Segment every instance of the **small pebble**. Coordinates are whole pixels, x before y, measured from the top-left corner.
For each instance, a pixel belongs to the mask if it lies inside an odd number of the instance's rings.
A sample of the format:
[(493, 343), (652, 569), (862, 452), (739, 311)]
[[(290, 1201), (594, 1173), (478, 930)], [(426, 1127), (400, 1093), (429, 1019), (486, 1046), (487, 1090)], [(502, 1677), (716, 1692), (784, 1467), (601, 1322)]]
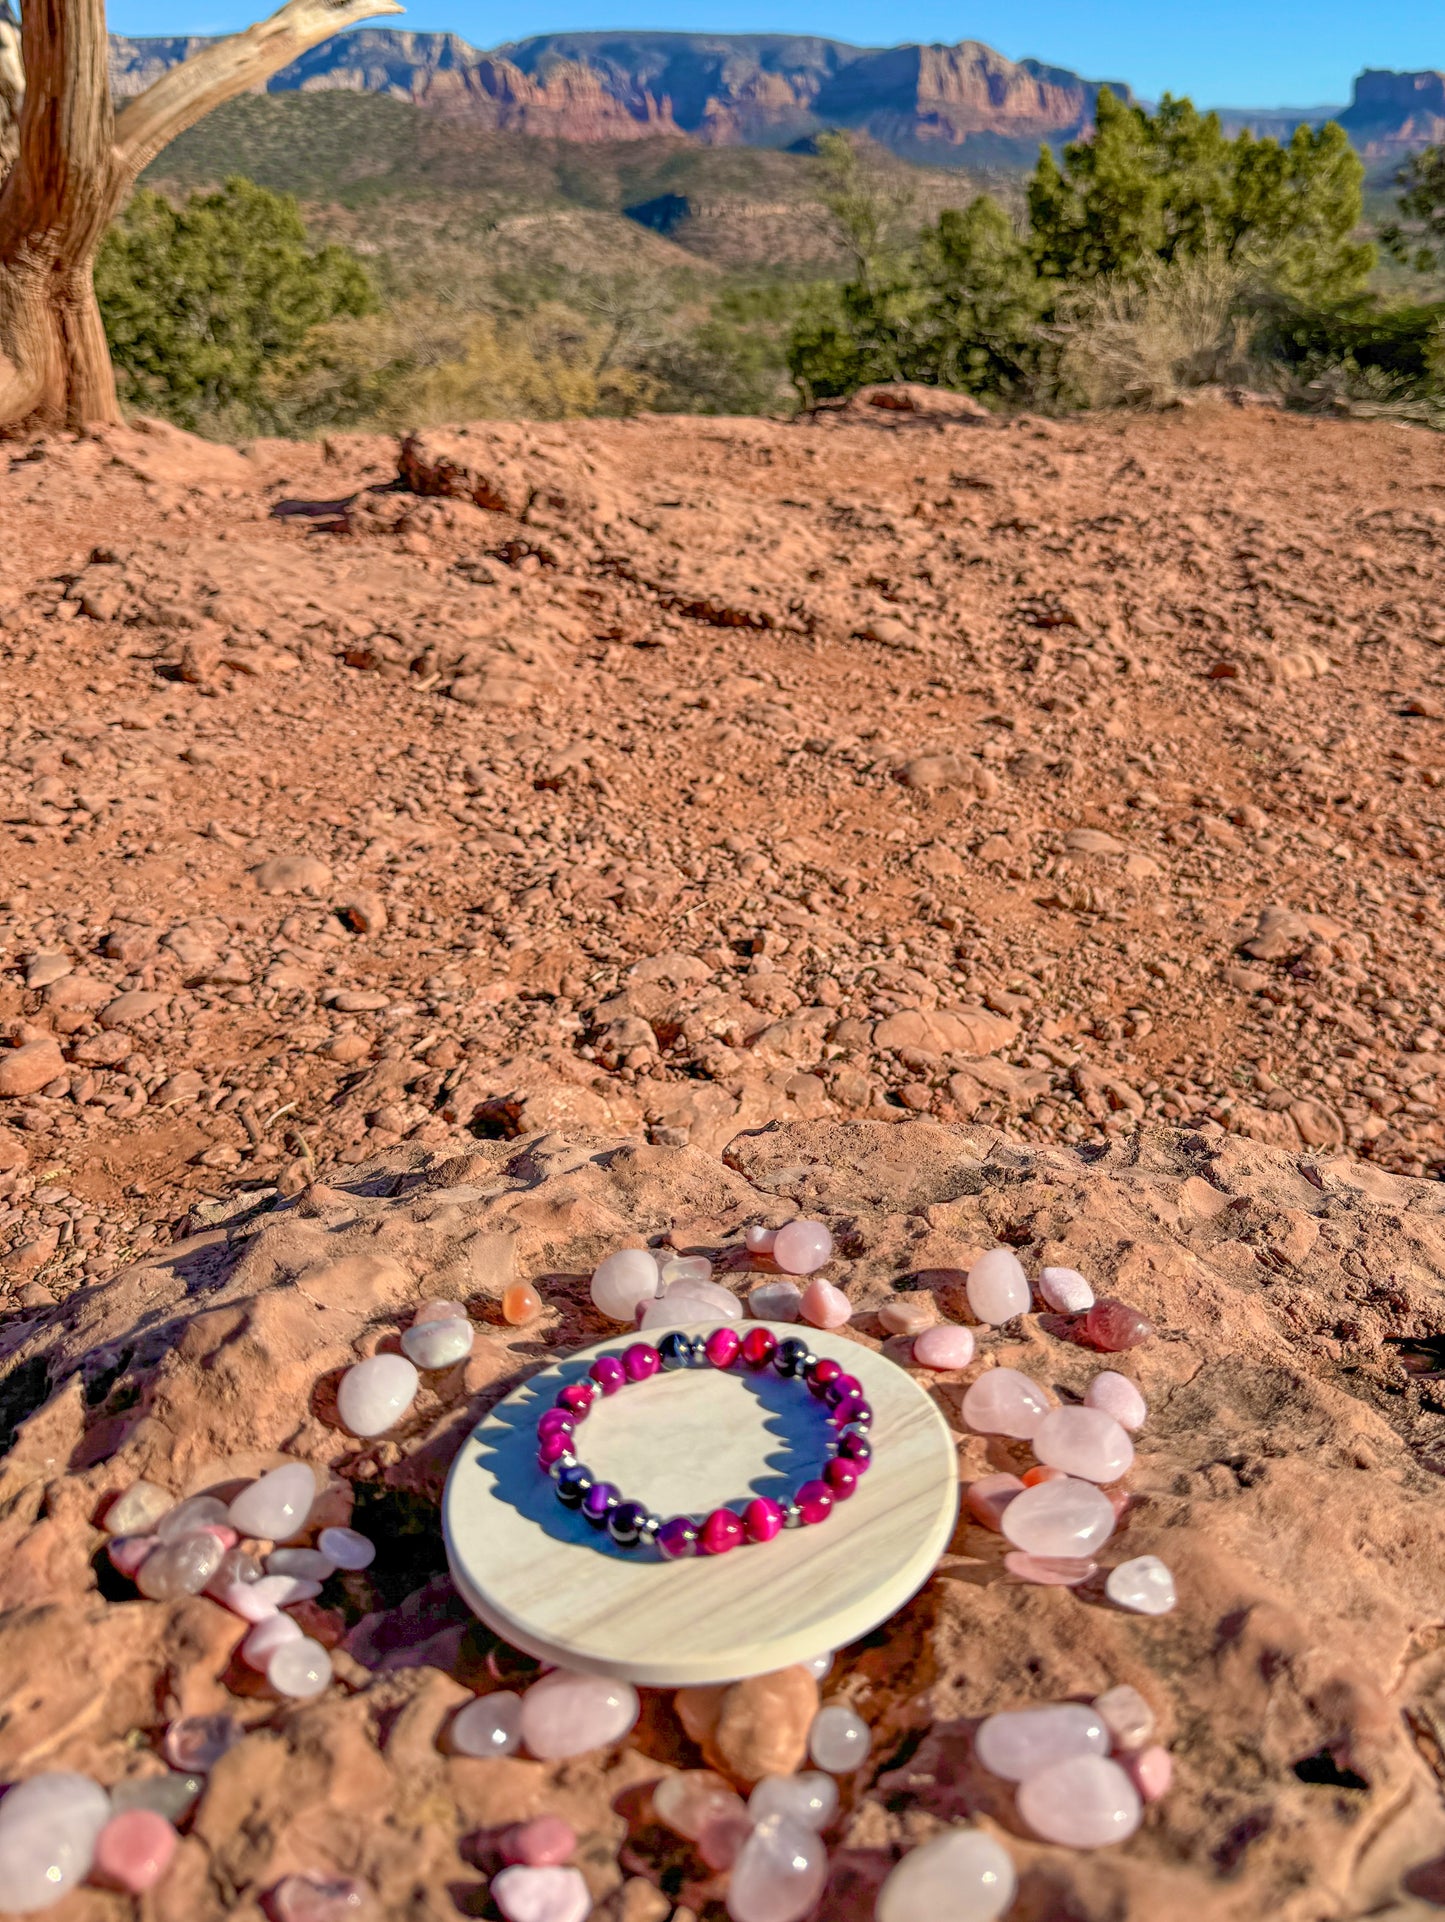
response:
[(485, 1757), (516, 1754), (521, 1746), (522, 1698), (511, 1691), (497, 1691), (478, 1698), (461, 1709), (449, 1726), (448, 1739), (451, 1749), (460, 1754)]
[(660, 1280), (657, 1261), (648, 1249), (631, 1248), (616, 1252), (599, 1263), (591, 1278), (590, 1290), (592, 1302), (603, 1315), (618, 1322), (633, 1323), (642, 1304), (655, 1298), (659, 1292)]
[(105, 1513), (104, 1528), (112, 1536), (144, 1535), (155, 1533), (156, 1523), (175, 1506), (174, 1496), (152, 1483), (141, 1479), (116, 1498)]
[(377, 1354), (349, 1368), (342, 1377), (337, 1393), (337, 1408), (342, 1422), (352, 1434), (366, 1439), (387, 1432), (405, 1415), (418, 1393), (419, 1377), (415, 1365), (406, 1357), (390, 1354)]
[(469, 1320), (449, 1318), (425, 1323), (415, 1323), (400, 1336), (400, 1344), (406, 1358), (420, 1369), (435, 1371), (455, 1365), (470, 1353), (474, 1345), (475, 1331)]
[(1042, 1269), (1039, 1278), (1039, 1291), (1046, 1305), (1058, 1313), (1072, 1315), (1084, 1313), (1093, 1306), (1095, 1299), (1094, 1290), (1085, 1277), (1075, 1269), (1049, 1266)]
[(1005, 1508), (1001, 1519), (1001, 1532), (1017, 1547), (1030, 1554), (1048, 1558), (1084, 1559), (1093, 1555), (1113, 1533), (1117, 1516), (1107, 1496), (1093, 1483), (1066, 1477), (1022, 1489)]
[(982, 1374), (966, 1391), (961, 1402), (961, 1414), (966, 1425), (977, 1433), (1006, 1435), (1018, 1439), (1030, 1440), (1052, 1407), (1047, 1395), (1031, 1377), (1013, 1368), (995, 1367)]
[(838, 1808), (839, 1792), (833, 1777), (820, 1771), (804, 1771), (794, 1775), (776, 1775), (765, 1777), (753, 1788), (747, 1804), (747, 1812), (754, 1824), (770, 1815), (783, 1815), (805, 1827), (821, 1831), (831, 1822)]
[(536, 1867), (517, 1863), (503, 1869), (491, 1879), (487, 1892), (506, 1922), (584, 1922), (591, 1912), (591, 1898), (585, 1879), (576, 1867), (554, 1866)]
[(526, 1749), (537, 1759), (553, 1760), (594, 1751), (622, 1740), (634, 1727), (641, 1707), (636, 1690), (626, 1683), (558, 1668), (534, 1683), (522, 1697), (521, 1732)]
[(800, 1317), (803, 1292), (794, 1282), (778, 1279), (766, 1281), (753, 1288), (749, 1294), (747, 1304), (750, 1315), (756, 1319), (783, 1322), (796, 1322)]
[(376, 1555), (375, 1544), (363, 1534), (346, 1527), (331, 1527), (322, 1530), (318, 1537), (318, 1547), (340, 1570), (357, 1571), (367, 1568), (374, 1560)]
[(298, 1640), (286, 1640), (273, 1650), (264, 1671), (269, 1685), (279, 1693), (292, 1699), (308, 1699), (323, 1692), (332, 1679), (333, 1666), (329, 1651), (319, 1642), (304, 1636)]
[(267, 1557), (265, 1565), (268, 1574), (289, 1575), (323, 1583), (335, 1572), (336, 1564), (324, 1553), (318, 1549), (299, 1547), (286, 1547), (273, 1550)]
[(289, 1462), (265, 1474), (240, 1493), (231, 1503), (225, 1518), (240, 1534), (254, 1539), (284, 1542), (298, 1535), (305, 1527), (316, 1498), (316, 1480), (312, 1468), (306, 1463)]
[(1042, 1586), (1078, 1586), (1087, 1581), (1097, 1572), (1098, 1563), (1092, 1559), (1050, 1558), (1031, 1555), (1019, 1550), (1012, 1550), (1004, 1555), (1004, 1568), (1014, 1579)]
[(974, 1264), (966, 1277), (966, 1293), (971, 1310), (981, 1322), (1000, 1326), (1026, 1311), (1032, 1306), (1032, 1295), (1024, 1268), (1012, 1250), (1000, 1247), (987, 1251)]
[(997, 1533), (1002, 1533), (1002, 1516), (1009, 1503), (1024, 1490), (1025, 1485), (1021, 1478), (1008, 1473), (995, 1473), (978, 1478), (967, 1486), (964, 1497), (965, 1504), (971, 1516), (983, 1526)]
[(1098, 1483), (1112, 1483), (1120, 1480), (1133, 1464), (1134, 1448), (1121, 1424), (1100, 1408), (1074, 1405), (1051, 1409), (1037, 1426), (1030, 1440), (1040, 1463), (1063, 1470), (1067, 1474)]
[(1140, 1795), (1124, 1769), (1111, 1759), (1093, 1753), (1057, 1761), (1033, 1774), (1019, 1786), (1017, 1810), (1028, 1827), (1043, 1840), (1085, 1850), (1126, 1840), (1138, 1828), (1142, 1813)]
[(773, 1261), (784, 1273), (801, 1276), (812, 1275), (831, 1258), (834, 1246), (832, 1235), (825, 1225), (816, 1221), (799, 1219), (788, 1223), (777, 1231), (771, 1251)]
[(1018, 1883), (1011, 1859), (1000, 1843), (977, 1828), (960, 1827), (951, 1829), (909, 1852), (891, 1871), (880, 1890), (874, 1912), (875, 1922), (995, 1922), (1012, 1904)]
[(277, 1922), (362, 1922), (373, 1913), (373, 1892), (367, 1883), (353, 1877), (292, 1874), (283, 1878), (271, 1891), (267, 1899), (268, 1910)]
[(501, 1312), (504, 1322), (513, 1326), (522, 1326), (536, 1318), (542, 1311), (542, 1300), (536, 1289), (526, 1282), (515, 1282), (508, 1287), (503, 1295)]
[(259, 1673), (266, 1673), (272, 1654), (282, 1645), (303, 1639), (303, 1631), (299, 1623), (292, 1617), (277, 1613), (256, 1623), (243, 1638), (239, 1648), (240, 1658), (244, 1664)]
[(897, 1296), (885, 1302), (878, 1311), (880, 1323), (889, 1334), (916, 1337), (934, 1325), (937, 1320), (937, 1307), (932, 1295), (924, 1292)]
[(1141, 1345), (1151, 1339), (1155, 1332), (1152, 1324), (1137, 1310), (1120, 1300), (1105, 1298), (1095, 1302), (1086, 1315), (1083, 1326), (1086, 1339), (1097, 1349), (1107, 1352), (1124, 1351)]
[(161, 1542), (171, 1542), (183, 1539), (200, 1531), (209, 1524), (225, 1524), (228, 1519), (227, 1505), (214, 1497), (202, 1495), (190, 1498), (172, 1507), (157, 1523), (154, 1532)]
[[(413, 1326), (424, 1323), (451, 1318), (460, 1319), (467, 1319), (467, 1309), (464, 1303), (456, 1300), (435, 1300), (424, 1304), (417, 1310), (413, 1318)], [(526, 1284), (513, 1284), (523, 1286)]]
[(811, 1725), (809, 1733), (809, 1755), (818, 1768), (834, 1775), (853, 1772), (866, 1760), (871, 1748), (871, 1732), (867, 1723), (845, 1704), (831, 1704), (820, 1708)]
[(846, 1294), (834, 1284), (816, 1275), (803, 1292), (800, 1303), (800, 1317), (811, 1325), (824, 1329), (834, 1329), (845, 1325), (851, 1317), (852, 1306)]
[(1103, 1371), (1090, 1382), (1084, 1396), (1085, 1406), (1106, 1412), (1126, 1430), (1138, 1431), (1147, 1419), (1147, 1405), (1137, 1386), (1127, 1377), (1114, 1371)]
[(1139, 1750), (1148, 1744), (1156, 1726), (1154, 1712), (1140, 1692), (1130, 1684), (1119, 1684), (1095, 1698), (1093, 1705), (1109, 1729), (1115, 1750)]
[(578, 1836), (570, 1824), (557, 1815), (545, 1814), (507, 1829), (501, 1837), (500, 1849), (506, 1863), (538, 1867), (560, 1866), (568, 1862), (576, 1850)]
[(1161, 1800), (1171, 1785), (1173, 1772), (1172, 1759), (1167, 1749), (1154, 1745), (1122, 1757), (1122, 1763), (1146, 1805)]
[(91, 1873), (99, 1882), (138, 1895), (153, 1887), (167, 1871), (180, 1839), (173, 1825), (158, 1813), (139, 1807), (115, 1814), (97, 1836)]
[(183, 1773), (206, 1775), (219, 1759), (244, 1738), (244, 1729), (226, 1713), (185, 1717), (169, 1723), (162, 1741), (162, 1752), (173, 1768)]
[(778, 1814), (771, 1814), (758, 1823), (742, 1847), (731, 1872), (726, 1899), (727, 1913), (732, 1922), (800, 1922), (814, 1911), (826, 1884), (828, 1868), (826, 1852), (816, 1831)]
[(710, 1770), (682, 1770), (661, 1779), (652, 1789), (653, 1809), (659, 1820), (676, 1833), (690, 1840), (700, 1840), (710, 1826), (745, 1815), (749, 1807), (730, 1783)]
[(1095, 1708), (1069, 1703), (998, 1712), (982, 1720), (975, 1734), (975, 1750), (982, 1765), (994, 1775), (1013, 1782), (1025, 1781), (1045, 1766), (1079, 1755), (1107, 1755), (1110, 1747), (1109, 1731)]
[(940, 1371), (957, 1371), (969, 1367), (974, 1357), (976, 1344), (972, 1329), (956, 1324), (940, 1323), (926, 1329), (914, 1339), (911, 1358), (919, 1365)]
[(1177, 1603), (1176, 1585), (1171, 1571), (1157, 1556), (1146, 1555), (1123, 1562), (1110, 1571), (1105, 1584), (1107, 1596), (1119, 1607), (1146, 1615), (1159, 1616), (1170, 1612)]

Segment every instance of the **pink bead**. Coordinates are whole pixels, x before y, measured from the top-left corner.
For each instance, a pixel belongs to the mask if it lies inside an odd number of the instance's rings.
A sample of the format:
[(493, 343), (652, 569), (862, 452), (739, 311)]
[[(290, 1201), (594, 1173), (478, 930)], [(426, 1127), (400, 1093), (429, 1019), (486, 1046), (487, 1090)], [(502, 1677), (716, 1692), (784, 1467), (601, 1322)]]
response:
[(840, 1327), (848, 1322), (852, 1313), (852, 1305), (842, 1290), (824, 1278), (815, 1276), (803, 1292), (799, 1307), (800, 1317), (815, 1327), (830, 1329)]
[(812, 1275), (829, 1260), (833, 1252), (833, 1239), (828, 1229), (820, 1222), (799, 1219), (787, 1224), (777, 1232), (771, 1252), (775, 1264), (785, 1273), (797, 1275)]
[(1093, 1407), (1067, 1406), (1050, 1410), (1035, 1429), (1030, 1441), (1040, 1462), (1082, 1479), (1098, 1483), (1117, 1482), (1133, 1465), (1134, 1449), (1125, 1431), (1111, 1415)]
[(824, 1478), (831, 1490), (835, 1500), (848, 1499), (855, 1491), (860, 1477), (857, 1465), (843, 1457), (834, 1457), (825, 1465)]
[(559, 1432), (569, 1435), (574, 1434), (578, 1418), (572, 1411), (553, 1407), (546, 1410), (538, 1420), (537, 1429), (539, 1440), (550, 1433)]
[(720, 1326), (713, 1329), (706, 1338), (705, 1350), (709, 1361), (715, 1368), (728, 1369), (737, 1361), (742, 1345), (742, 1339), (732, 1326)]
[(1168, 1750), (1161, 1746), (1156, 1745), (1121, 1758), (1122, 1764), (1145, 1803), (1158, 1802), (1167, 1793), (1172, 1781), (1172, 1759)]
[(1088, 1559), (1039, 1557), (1015, 1550), (1004, 1556), (1005, 1570), (1016, 1579), (1036, 1585), (1053, 1586), (1077, 1586), (1088, 1580), (1098, 1570), (1098, 1562)]
[(513, 1826), (505, 1831), (500, 1842), (501, 1852), (506, 1862), (538, 1866), (558, 1866), (570, 1860), (577, 1846), (577, 1836), (572, 1827), (559, 1816), (547, 1814)]
[(1001, 1517), (1008, 1504), (1023, 1491), (1025, 1484), (1019, 1477), (1005, 1472), (982, 1476), (968, 1485), (964, 1498), (969, 1513), (983, 1526), (1001, 1534)]
[(558, 1393), (556, 1406), (568, 1410), (581, 1417), (587, 1414), (597, 1397), (596, 1386), (590, 1381), (576, 1381), (564, 1386)]
[(152, 1535), (120, 1536), (112, 1539), (107, 1546), (107, 1557), (118, 1572), (127, 1577), (133, 1577), (152, 1550), (158, 1546), (158, 1538)]
[(135, 1808), (113, 1816), (100, 1831), (96, 1841), (92, 1873), (98, 1881), (138, 1895), (154, 1886), (165, 1874), (180, 1840), (173, 1826), (153, 1810)]
[(1050, 1409), (1048, 1397), (1035, 1381), (1020, 1371), (1004, 1367), (994, 1367), (978, 1378), (965, 1392), (961, 1405), (962, 1418), (968, 1427), (979, 1433), (1000, 1434), (1019, 1439), (1030, 1439)]
[(963, 1326), (943, 1323), (924, 1330), (913, 1342), (912, 1359), (918, 1365), (941, 1371), (957, 1371), (968, 1367), (974, 1358), (975, 1338), (971, 1329)]
[(743, 1543), (746, 1538), (742, 1521), (734, 1512), (726, 1508), (719, 1508), (707, 1516), (699, 1532), (698, 1541), (698, 1552), (705, 1555), (719, 1555), (730, 1551)]
[(748, 1540), (754, 1543), (766, 1542), (775, 1538), (784, 1526), (783, 1511), (778, 1503), (770, 1498), (756, 1497), (749, 1501), (743, 1510), (742, 1521)]
[(1116, 1352), (1133, 1348), (1150, 1340), (1155, 1332), (1152, 1324), (1136, 1309), (1117, 1299), (1105, 1298), (1095, 1302), (1084, 1319), (1084, 1336), (1095, 1348), (1108, 1352)]
[(615, 1355), (600, 1356), (589, 1369), (589, 1377), (598, 1387), (604, 1396), (611, 1396), (626, 1384), (627, 1377), (621, 1361)]
[(549, 1467), (552, 1463), (573, 1452), (575, 1437), (561, 1430), (551, 1430), (540, 1438), (538, 1450), (538, 1461), (541, 1467)]
[(627, 1378), (632, 1383), (650, 1378), (659, 1372), (661, 1364), (660, 1352), (651, 1344), (639, 1342), (631, 1345), (623, 1352), (622, 1361)]
[(794, 1499), (801, 1513), (803, 1524), (810, 1525), (821, 1522), (830, 1514), (834, 1503), (834, 1493), (825, 1481), (814, 1479), (803, 1483), (796, 1492)]
[(1097, 1375), (1089, 1384), (1084, 1397), (1085, 1406), (1105, 1412), (1127, 1430), (1136, 1431), (1143, 1426), (1147, 1416), (1147, 1405), (1137, 1386), (1123, 1374), (1106, 1370)]

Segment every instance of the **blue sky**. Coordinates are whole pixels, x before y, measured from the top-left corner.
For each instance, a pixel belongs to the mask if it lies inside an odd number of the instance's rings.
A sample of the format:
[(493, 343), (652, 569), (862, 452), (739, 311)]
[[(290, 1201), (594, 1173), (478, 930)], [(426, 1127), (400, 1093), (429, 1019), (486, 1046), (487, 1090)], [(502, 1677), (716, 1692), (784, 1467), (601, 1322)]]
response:
[[(1364, 8), (1355, 0), (1219, 0), (1192, 6), (1171, 0), (978, 0), (966, 10), (934, 0), (899, 0), (885, 9), (855, 0), (520, 0), (504, 10), (485, 0), (408, 0), (406, 26), (451, 29), (482, 47), (547, 31), (619, 28), (812, 33), (870, 44), (974, 38), (986, 42), (1012, 58), (1031, 56), (1096, 77), (1123, 79), (1151, 98), (1168, 89), (1210, 104), (1255, 106), (1345, 101), (1353, 75), (1365, 66), (1405, 69), (1445, 67), (1445, 10), (1424, 0), (1379, 0)], [(264, 0), (252, 11), (229, 0), (112, 0), (112, 29), (133, 34), (230, 31), (271, 10)]]

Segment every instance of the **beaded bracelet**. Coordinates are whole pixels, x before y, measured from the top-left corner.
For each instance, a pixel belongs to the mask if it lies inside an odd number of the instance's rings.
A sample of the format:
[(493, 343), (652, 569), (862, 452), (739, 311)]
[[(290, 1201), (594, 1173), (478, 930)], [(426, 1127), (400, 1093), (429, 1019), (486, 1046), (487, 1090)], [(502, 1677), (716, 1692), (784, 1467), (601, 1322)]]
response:
[[(589, 1379), (566, 1385), (538, 1423), (539, 1465), (553, 1478), (557, 1497), (623, 1548), (654, 1547), (664, 1560), (724, 1553), (741, 1544), (770, 1542), (783, 1529), (822, 1522), (837, 1501), (850, 1497), (873, 1456), (868, 1434), (874, 1416), (859, 1380), (833, 1359), (816, 1357), (801, 1338), (776, 1339), (766, 1327), (755, 1326), (742, 1335), (725, 1323), (703, 1337), (672, 1330), (655, 1345), (639, 1341), (618, 1354), (604, 1354), (589, 1368)], [(625, 1498), (613, 1484), (597, 1479), (575, 1453), (575, 1433), (599, 1394), (607, 1396), (663, 1371), (710, 1366), (723, 1370), (739, 1365), (754, 1373), (770, 1367), (781, 1377), (797, 1379), (828, 1408), (827, 1423), (833, 1433), (821, 1477), (805, 1481), (786, 1505), (764, 1496), (750, 1499), (740, 1514), (724, 1506), (701, 1518), (680, 1514), (664, 1521), (640, 1503)]]

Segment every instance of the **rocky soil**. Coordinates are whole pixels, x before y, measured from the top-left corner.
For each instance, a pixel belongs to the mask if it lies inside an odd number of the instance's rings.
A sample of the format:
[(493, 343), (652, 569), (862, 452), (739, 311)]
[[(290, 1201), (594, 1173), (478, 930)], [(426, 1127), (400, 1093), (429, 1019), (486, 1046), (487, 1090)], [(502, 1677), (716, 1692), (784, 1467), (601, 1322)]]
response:
[[(4, 1327), (3, 1397), (14, 1438), (0, 1474), (0, 1777), (79, 1767), (107, 1784), (158, 1771), (162, 1726), (177, 1713), (231, 1713), (248, 1733), (214, 1768), (171, 1872), (143, 1908), (151, 1922), (259, 1922), (266, 1893), (286, 1873), (358, 1874), (378, 1893), (377, 1917), (484, 1915), (502, 1826), (545, 1810), (568, 1818), (602, 1922), (721, 1922), (718, 1882), (648, 1814), (647, 1786), (700, 1759), (667, 1695), (645, 1691), (642, 1721), (619, 1750), (558, 1764), (449, 1755), (444, 1730), (458, 1704), (534, 1671), (469, 1619), (446, 1578), (435, 1508), (448, 1465), (472, 1419), (541, 1359), (607, 1332), (589, 1303), (587, 1272), (630, 1236), (711, 1252), (740, 1292), (752, 1284), (741, 1229), (803, 1211), (828, 1221), (841, 1246), (830, 1270), (854, 1303), (853, 1335), (907, 1365), (908, 1343), (884, 1333), (877, 1311), (899, 1296), (959, 1315), (964, 1268), (983, 1246), (1012, 1243), (1026, 1262), (1073, 1265), (1156, 1320), (1158, 1339), (1120, 1359), (1150, 1401), (1125, 1517), (1105, 1561), (1159, 1552), (1176, 1571), (1179, 1608), (1154, 1621), (1109, 1607), (1100, 1590), (1022, 1587), (1004, 1574), (1005, 1541), (964, 1517), (935, 1575), (911, 1606), (840, 1658), (822, 1688), (872, 1725), (872, 1758), (845, 1786), (822, 1917), (867, 1922), (879, 1882), (902, 1849), (967, 1816), (1004, 1840), (1021, 1875), (1011, 1922), (1135, 1922), (1187, 1913), (1208, 1922), (1423, 1918), (1445, 1905), (1445, 1504), (1445, 1285), (1443, 1190), (1333, 1155), (1147, 1126), (1098, 1154), (915, 1118), (900, 1123), (800, 1121), (743, 1133), (724, 1154), (575, 1129), (470, 1150), (398, 1148), (243, 1225), (190, 1238), (55, 1307), (13, 1315)], [(329, 1488), (312, 1525), (352, 1519), (381, 1544), (365, 1575), (339, 1575), (297, 1613), (335, 1652), (337, 1680), (316, 1702), (278, 1705), (233, 1654), (246, 1625), (208, 1599), (148, 1603), (106, 1566), (97, 1516), (137, 1476), (182, 1493), (229, 1489), (286, 1456), (311, 1461)], [(1028, 1840), (1005, 1787), (979, 1770), (969, 1734), (995, 1709), (1094, 1694), (1121, 1682), (1142, 1690), (1174, 1755), (1175, 1787), (1128, 1844), (1083, 1856)], [(358, 1444), (335, 1425), (337, 1371), (394, 1343), (420, 1302), (441, 1292), (465, 1298), (479, 1337), (468, 1361), (428, 1382), (401, 1430)], [(816, 1691), (804, 1670), (736, 1690), (710, 1760), (747, 1784), (761, 1764), (796, 1766)], [(927, 1378), (954, 1430), (962, 1387), (994, 1360), (1022, 1368), (1068, 1400), (1100, 1367), (1065, 1318), (1039, 1314), (987, 1331), (969, 1374)], [(963, 1478), (1026, 1465), (1027, 1446), (960, 1433)], [(500, 1322), (500, 1291), (518, 1273), (537, 1280), (546, 1312), (525, 1330)], [(67, 1899), (64, 1922), (122, 1922), (131, 1900), (92, 1889)]]

